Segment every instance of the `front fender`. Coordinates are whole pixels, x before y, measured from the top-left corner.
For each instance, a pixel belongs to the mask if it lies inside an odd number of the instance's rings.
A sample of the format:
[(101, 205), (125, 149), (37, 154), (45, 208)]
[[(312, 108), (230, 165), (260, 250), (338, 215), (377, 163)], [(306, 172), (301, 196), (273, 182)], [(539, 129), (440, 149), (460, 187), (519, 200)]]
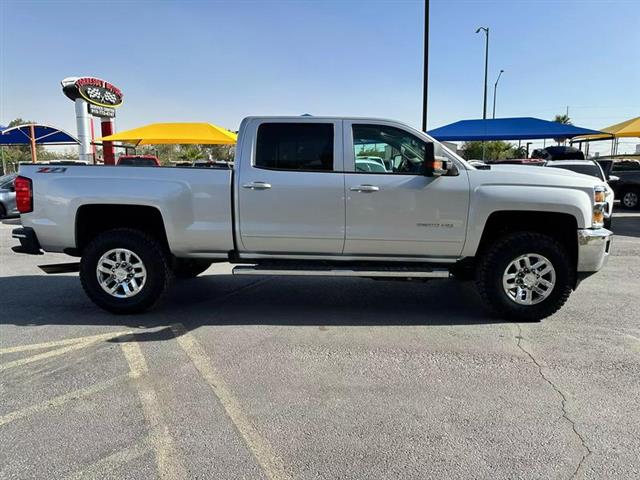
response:
[(557, 213), (568, 214), (575, 218), (578, 229), (591, 227), (592, 215), (592, 200), (589, 193), (585, 190), (555, 186), (495, 185), (481, 185), (472, 190), (467, 236), (462, 255), (466, 257), (475, 256), (479, 246), (487, 220), (494, 212), (527, 211), (541, 213)]

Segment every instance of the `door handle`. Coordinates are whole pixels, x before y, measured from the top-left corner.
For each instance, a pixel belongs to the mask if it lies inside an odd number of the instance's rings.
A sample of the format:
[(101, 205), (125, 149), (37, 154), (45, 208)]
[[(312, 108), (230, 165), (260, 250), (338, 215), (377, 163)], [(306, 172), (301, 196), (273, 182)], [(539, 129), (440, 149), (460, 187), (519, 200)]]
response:
[(271, 184), (263, 182), (258, 181), (256, 182), (252, 182), (241, 185), (245, 188), (255, 190), (262, 190), (269, 189), (271, 188)]
[(358, 186), (350, 187), (350, 190), (356, 192), (370, 193), (379, 191), (381, 189), (377, 186), (373, 185), (360, 185)]

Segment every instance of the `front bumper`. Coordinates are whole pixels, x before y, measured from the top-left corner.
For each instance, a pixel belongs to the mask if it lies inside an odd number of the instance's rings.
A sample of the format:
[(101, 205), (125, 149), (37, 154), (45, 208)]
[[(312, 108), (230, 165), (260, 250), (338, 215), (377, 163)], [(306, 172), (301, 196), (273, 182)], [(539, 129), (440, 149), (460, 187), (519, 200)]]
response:
[(28, 227), (14, 229), (12, 232), (12, 237), (18, 239), (21, 245), (12, 247), (12, 250), (17, 253), (37, 255), (42, 255), (43, 253), (35, 232), (32, 228)]
[(609, 254), (612, 240), (613, 233), (607, 229), (602, 228), (598, 229), (578, 229), (578, 255), (577, 272), (595, 272), (601, 269), (605, 264)]

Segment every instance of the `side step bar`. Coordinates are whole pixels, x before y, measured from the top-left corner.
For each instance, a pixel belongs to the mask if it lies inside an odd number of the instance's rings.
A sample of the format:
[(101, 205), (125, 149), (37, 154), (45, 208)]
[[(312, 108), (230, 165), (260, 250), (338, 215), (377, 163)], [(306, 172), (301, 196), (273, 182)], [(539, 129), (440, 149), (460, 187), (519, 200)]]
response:
[(268, 268), (256, 266), (245, 266), (244, 265), (234, 267), (232, 273), (236, 275), (297, 276), (322, 276), (345, 277), (372, 277), (405, 278), (449, 278), (450, 274), (448, 269), (441, 269), (421, 270), (408, 268), (402, 269), (380, 269), (376, 270), (369, 268), (313, 268), (309, 269), (273, 268)]

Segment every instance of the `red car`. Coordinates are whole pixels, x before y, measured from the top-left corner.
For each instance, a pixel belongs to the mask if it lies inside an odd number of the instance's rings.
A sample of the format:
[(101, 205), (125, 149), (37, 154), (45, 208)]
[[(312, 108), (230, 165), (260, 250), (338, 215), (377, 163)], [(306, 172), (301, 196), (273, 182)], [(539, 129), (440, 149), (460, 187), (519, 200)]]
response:
[(160, 163), (158, 159), (155, 155), (120, 155), (117, 160), (116, 165), (123, 166), (160, 166)]

